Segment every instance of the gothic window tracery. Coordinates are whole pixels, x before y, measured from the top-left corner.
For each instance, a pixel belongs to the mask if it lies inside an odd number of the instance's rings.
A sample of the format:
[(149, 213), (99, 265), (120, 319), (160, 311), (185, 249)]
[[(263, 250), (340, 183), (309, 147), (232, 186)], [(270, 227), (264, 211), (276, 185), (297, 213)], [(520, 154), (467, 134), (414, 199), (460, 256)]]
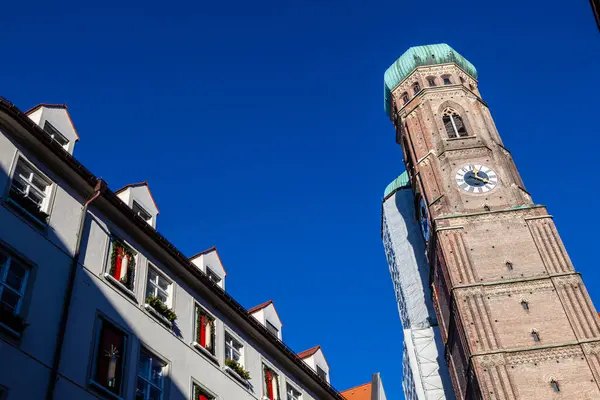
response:
[(452, 108), (449, 107), (444, 110), (443, 115), (443, 122), (447, 133), (449, 138), (465, 137), (469, 135), (468, 134), (464, 122), (459, 114)]

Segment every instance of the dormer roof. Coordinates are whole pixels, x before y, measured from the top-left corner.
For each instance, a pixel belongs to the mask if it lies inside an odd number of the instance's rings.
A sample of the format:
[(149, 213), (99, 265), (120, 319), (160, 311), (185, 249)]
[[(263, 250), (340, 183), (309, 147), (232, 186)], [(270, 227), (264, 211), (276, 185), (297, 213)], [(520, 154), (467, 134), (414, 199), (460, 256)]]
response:
[(73, 123), (71, 118), (66, 104), (56, 104), (44, 103), (40, 103), (24, 113), (27, 115), (30, 115), (41, 108), (56, 109), (64, 109), (69, 123), (72, 128), (75, 135), (75, 141), (79, 141), (80, 139), (77, 131)]
[(209, 254), (214, 252), (219, 263), (226, 277), (227, 274), (219, 254), (217, 250), (216, 246), (214, 246), (210, 248), (202, 251), (188, 258), (192, 261), (197, 258), (201, 256)]
[(141, 187), (145, 186), (146, 187), (151, 200), (156, 210), (156, 215), (160, 214), (160, 212), (155, 201), (151, 192), (147, 181), (143, 181), (143, 182), (128, 184), (124, 186), (116, 191), (115, 190), (115, 194), (117, 194), (121, 193), (130, 188), (134, 188)]
[(269, 300), (266, 302), (253, 307), (248, 310), (248, 313), (253, 314), (261, 310), (268, 308), (272, 308), (281, 326), (283, 326), (283, 324), (275, 307), (274, 304), (273, 300)]
[(317, 346), (301, 352), (297, 354), (299, 358), (303, 359), (309, 357), (313, 355), (319, 350), (322, 348), (320, 347), (322, 346), (318, 345)]

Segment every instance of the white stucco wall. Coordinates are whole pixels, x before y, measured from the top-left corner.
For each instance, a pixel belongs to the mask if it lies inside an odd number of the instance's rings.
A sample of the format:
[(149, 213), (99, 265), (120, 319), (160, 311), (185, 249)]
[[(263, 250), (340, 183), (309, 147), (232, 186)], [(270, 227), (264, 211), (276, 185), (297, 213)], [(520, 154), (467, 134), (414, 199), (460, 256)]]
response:
[[(285, 382), (289, 381), (303, 392), (303, 400), (312, 400), (317, 398), (294, 376), (294, 372), (284, 368), (242, 330), (218, 312), (214, 305), (208, 303), (185, 282), (162, 265), (156, 258), (98, 211), (92, 203), (86, 222), (82, 240), (81, 265), (78, 265), (59, 378), (55, 399), (95, 399), (88, 391), (96, 322), (99, 314), (113, 322), (129, 334), (129, 344), (125, 359), (125, 398), (133, 398), (138, 357), (142, 344), (169, 362), (167, 399), (189, 399), (193, 378), (218, 395), (219, 400), (241, 400), (260, 399), (262, 395), (262, 364), (265, 359), (279, 372), (282, 398), (285, 394)], [(9, 388), (9, 399), (41, 399), (45, 396), (68, 274), (74, 250), (83, 200), (57, 176), (25, 151), (25, 156), (55, 182), (48, 226), (44, 231), (30, 225), (6, 205), (3, 197), (0, 207), (0, 243), (29, 259), (33, 272), (25, 315), (28, 325), (20, 341), (0, 340), (0, 353), (3, 361), (0, 365), (0, 384)], [(174, 282), (173, 307), (178, 316), (175, 330), (169, 330), (143, 309), (148, 259)], [(103, 277), (109, 257), (109, 237), (111, 233), (117, 234), (131, 245), (138, 253), (134, 291), (134, 298), (128, 297)], [(247, 390), (225, 371), (223, 338), (225, 325), (244, 341), (245, 367), (251, 374), (253, 390)], [(197, 302), (216, 316), (216, 363), (191, 346), (194, 336), (194, 307)], [(16, 155), (24, 150), (0, 130), (0, 189), (4, 197), (7, 193), (10, 174)], [(281, 331), (281, 324), (274, 309), (263, 310), (263, 317), (268, 319)]]

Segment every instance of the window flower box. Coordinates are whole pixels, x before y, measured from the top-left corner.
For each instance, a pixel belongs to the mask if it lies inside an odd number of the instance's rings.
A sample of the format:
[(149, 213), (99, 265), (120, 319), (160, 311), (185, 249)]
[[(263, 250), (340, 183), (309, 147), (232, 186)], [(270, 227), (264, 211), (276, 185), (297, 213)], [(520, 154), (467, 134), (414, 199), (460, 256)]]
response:
[(199, 343), (195, 341), (191, 343), (191, 345), (198, 350), (203, 354), (210, 358), (209, 359), (218, 364), (218, 360), (216, 356), (211, 353), (210, 350), (209, 350), (205, 348)]
[(164, 304), (158, 297), (148, 296), (145, 303), (145, 308), (155, 315), (162, 321), (170, 327), (172, 327), (172, 323), (177, 319), (175, 312)]
[(237, 361), (230, 359), (226, 359), (225, 362), (226, 367), (225, 370), (245, 386), (249, 386), (249, 380), (251, 379), (250, 375)]
[(108, 273), (104, 273), (103, 275), (105, 279), (106, 279), (118, 289), (133, 300), (135, 301), (136, 300), (135, 293), (123, 284)]

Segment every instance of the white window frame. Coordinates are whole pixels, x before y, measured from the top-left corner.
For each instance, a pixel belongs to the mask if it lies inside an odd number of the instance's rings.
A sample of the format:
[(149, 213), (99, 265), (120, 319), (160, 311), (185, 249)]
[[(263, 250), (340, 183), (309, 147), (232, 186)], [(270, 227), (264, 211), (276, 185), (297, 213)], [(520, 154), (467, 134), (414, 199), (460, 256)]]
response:
[[(147, 273), (145, 299), (148, 297), (148, 291), (151, 286), (153, 290), (152, 296), (157, 297), (158, 291), (166, 296), (167, 300), (164, 304), (170, 308), (172, 308), (173, 300), (172, 302), (173, 294), (173, 281), (165, 276), (158, 268), (152, 264), (148, 262), (148, 269)], [(168, 290), (166, 291), (159, 287), (158, 282), (161, 278), (168, 283)], [(150, 281), (150, 274), (152, 270), (157, 277), (157, 282)]]
[[(281, 384), (283, 375), (280, 372), (264, 359), (262, 359), (261, 374), (262, 384), (261, 384), (263, 392), (265, 389), (265, 384), (266, 372), (264, 367), (266, 367), (272, 371), (276, 376), (277, 382), (277, 386), (279, 389), (279, 400), (281, 400), (282, 386)], [(268, 399), (268, 394), (266, 391), (263, 395), (263, 399)]]
[[(233, 334), (228, 330), (226, 328), (224, 336), (224, 351), (225, 359), (227, 359), (227, 349), (230, 348), (232, 349), (232, 352), (238, 352), (241, 358), (237, 361), (243, 369), (245, 367), (245, 363), (244, 348), (245, 350), (244, 342), (240, 340), (237, 336)], [(233, 342), (237, 342), (240, 346), (240, 350), (238, 350), (233, 346)], [(230, 338), (232, 343), (228, 343), (228, 338)]]
[(14, 315), (19, 315), (21, 310), (27, 286), (29, 276), (31, 267), (19, 260), (16, 261), (25, 268), (25, 275), (23, 279), (23, 283), (20, 291), (18, 291), (6, 284), (6, 279), (8, 275), (8, 271), (10, 270), (11, 263), (15, 258), (8, 253), (4, 251), (0, 250), (1, 253), (7, 257), (6, 262), (2, 267), (0, 275), (0, 299), (4, 290), (8, 290), (20, 296), (16, 307), (14, 310)]
[[(57, 142), (62, 147), (66, 150), (68, 149), (69, 144), (69, 140), (63, 135), (60, 132), (54, 125), (47, 120), (44, 123), (43, 131), (52, 139), (52, 140)], [(65, 142), (63, 145), (58, 139), (57, 141), (57, 137)], [(49, 128), (49, 130), (45, 129), (47, 125)]]
[[(142, 347), (139, 354), (138, 361), (138, 366), (136, 374), (136, 380), (135, 384), (136, 390), (136, 397), (137, 395), (137, 385), (138, 379), (142, 379), (145, 384), (145, 395), (144, 400), (150, 400), (150, 388), (152, 387), (157, 389), (161, 391), (160, 400), (164, 399), (165, 389), (165, 382), (167, 377), (167, 373), (168, 363), (143, 346)], [(150, 379), (151, 370), (152, 362), (154, 359), (161, 363), (162, 365), (161, 386), (160, 387), (154, 384)], [(140, 375), (140, 361), (143, 354), (146, 354), (151, 359), (150, 364), (150, 371), (145, 371), (147, 375), (146, 376)]]
[[(39, 207), (39, 210), (44, 213), (49, 215), (49, 208), (51, 195), (54, 182), (50, 179), (31, 163), (23, 157), (19, 156), (14, 168), (11, 180), (10, 189), (14, 187), (14, 182), (17, 178), (26, 189), (24, 193), (27, 198), (31, 190), (39, 196), (42, 197), (42, 202)], [(33, 177), (35, 176), (48, 184), (43, 191), (33, 184)], [(18, 207), (32, 217), (38, 220), (38, 218), (31, 214), (15, 200), (11, 198), (9, 193), (8, 198), (10, 202)], [(17, 172), (20, 166), (28, 173), (28, 178), (22, 175), (16, 176)], [(15, 188), (15, 190), (21, 191), (20, 190)]]
[(302, 400), (302, 392), (294, 387), (290, 383), (286, 381), (286, 400)]

